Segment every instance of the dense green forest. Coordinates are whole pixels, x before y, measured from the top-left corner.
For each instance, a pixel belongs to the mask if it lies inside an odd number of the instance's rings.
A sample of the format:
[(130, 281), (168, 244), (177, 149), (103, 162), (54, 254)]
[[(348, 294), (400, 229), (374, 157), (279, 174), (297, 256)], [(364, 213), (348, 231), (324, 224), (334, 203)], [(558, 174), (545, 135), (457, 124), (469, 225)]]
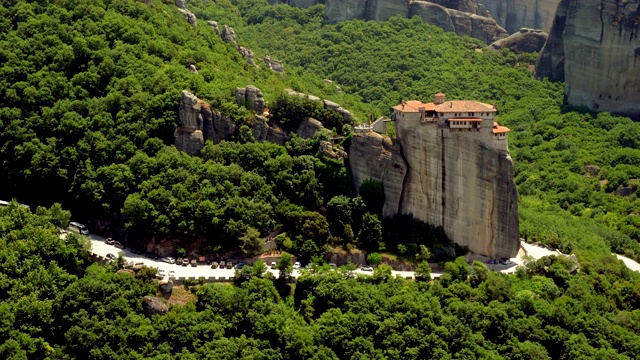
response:
[(320, 269), (318, 273), (305, 272), (294, 285), (268, 277), (257, 268), (236, 285), (212, 284), (190, 287), (196, 298), (195, 302), (171, 307), (167, 314), (147, 315), (142, 304), (143, 296), (156, 296), (157, 284), (142, 272), (136, 275), (118, 270), (115, 264), (101, 266), (88, 262), (85, 242), (77, 234), (60, 239), (57, 227), (69, 220), (70, 214), (56, 205), (49, 209), (38, 208), (34, 214), (15, 203), (0, 211), (0, 358), (8, 359), (339, 359), (637, 359), (640, 355), (640, 274), (632, 272), (611, 256), (603, 258), (573, 275), (568, 272), (570, 265), (561, 258), (547, 258), (531, 263), (511, 276), (490, 271), (481, 263), (475, 262), (471, 270), (462, 258), (447, 266), (447, 273), (436, 282), (403, 280), (380, 273), (369, 276), (353, 277), (348, 272)]
[[(7, 359), (487, 359), (636, 359), (640, 357), (640, 277), (609, 254), (611, 250), (639, 258), (638, 198), (613, 194), (617, 190), (638, 185), (640, 127), (630, 119), (563, 107), (562, 85), (535, 80), (527, 67), (536, 56), (487, 51), (478, 41), (449, 34), (414, 19), (395, 18), (385, 22), (350, 21), (335, 25), (322, 24), (322, 6), (303, 9), (269, 5), (264, 1), (187, 2), (199, 19), (198, 27), (190, 26), (171, 1), (39, 1), (0, 0), (0, 156), (5, 174), (0, 178), (0, 198), (14, 198), (32, 205), (31, 211), (14, 203), (0, 209), (0, 358)], [(148, 316), (143, 310), (142, 297), (159, 295), (153, 271), (134, 274), (118, 270), (118, 262), (101, 266), (88, 259), (89, 243), (78, 235), (60, 236), (59, 231), (72, 217), (101, 226), (106, 233), (123, 230), (130, 245), (169, 237), (188, 241), (204, 239), (203, 253), (239, 248), (253, 250), (245, 241), (283, 228), (277, 244), (305, 261), (319, 259), (330, 246), (394, 251), (436, 260), (454, 257), (457, 251), (438, 230), (407, 217), (380, 218), (380, 184), (368, 183), (356, 199), (345, 164), (317, 153), (321, 136), (306, 140), (294, 137), (284, 145), (256, 142), (245, 125), (231, 141), (205, 144), (201, 157), (191, 157), (172, 148), (181, 90), (187, 89), (237, 120), (252, 115), (236, 105), (232, 89), (250, 84), (261, 88), (279, 120), (313, 107), (305, 101), (281, 98), (284, 87), (334, 100), (364, 118), (386, 114), (401, 99), (429, 99), (436, 91), (446, 92), (449, 98), (470, 98), (497, 104), (501, 123), (511, 127), (510, 148), (516, 167), (522, 236), (577, 253), (582, 267), (577, 274), (562, 256), (531, 261), (512, 275), (491, 272), (477, 261), (470, 269), (461, 257), (446, 265), (443, 277), (429, 282), (429, 267), (421, 262), (417, 282), (394, 278), (381, 266), (370, 276), (356, 276), (347, 270), (306, 272), (294, 283), (268, 276), (259, 266), (245, 270), (236, 283), (190, 286), (195, 301), (171, 306), (166, 314)], [(240, 44), (251, 46), (258, 60), (265, 54), (284, 61), (286, 75), (248, 65), (232, 45), (223, 43), (203, 19), (234, 26)]]

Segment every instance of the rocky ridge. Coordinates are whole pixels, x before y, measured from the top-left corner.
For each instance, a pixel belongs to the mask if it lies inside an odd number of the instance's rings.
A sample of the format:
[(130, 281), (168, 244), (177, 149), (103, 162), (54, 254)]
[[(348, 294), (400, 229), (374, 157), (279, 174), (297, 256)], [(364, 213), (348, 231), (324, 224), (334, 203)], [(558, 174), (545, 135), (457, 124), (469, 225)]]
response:
[(604, 2), (597, 0), (562, 0), (558, 8), (549, 38), (539, 57), (537, 65), (537, 76), (541, 78), (547, 77), (552, 80), (565, 81), (565, 91), (567, 102), (574, 105), (585, 106), (593, 110), (614, 112), (635, 117), (640, 116), (640, 40), (637, 35), (640, 30), (640, 0), (627, 0), (623, 2)]
[[(191, 92), (184, 90), (181, 95), (179, 114), (180, 123), (174, 133), (174, 144), (178, 150), (183, 151), (191, 155), (199, 155), (207, 139), (217, 143), (228, 138), (236, 133), (237, 127), (233, 120), (211, 107), (208, 103), (198, 98)], [(290, 139), (290, 134), (274, 122), (265, 117), (266, 111), (266, 105), (263, 94), (257, 87), (249, 85), (244, 88), (235, 88), (235, 95), (238, 105), (253, 111), (255, 115), (252, 132), (254, 138), (258, 141), (266, 141), (282, 145)], [(312, 138), (318, 131), (325, 131), (331, 134), (318, 120), (311, 118), (305, 118), (294, 132), (299, 136), (305, 138)], [(321, 141), (320, 146), (320, 153), (335, 159), (343, 159), (348, 156), (342, 147), (334, 146), (330, 141)], [(349, 111), (344, 109), (338, 104), (325, 100), (325, 107), (335, 109), (341, 112), (345, 118), (351, 119), (352, 115)]]

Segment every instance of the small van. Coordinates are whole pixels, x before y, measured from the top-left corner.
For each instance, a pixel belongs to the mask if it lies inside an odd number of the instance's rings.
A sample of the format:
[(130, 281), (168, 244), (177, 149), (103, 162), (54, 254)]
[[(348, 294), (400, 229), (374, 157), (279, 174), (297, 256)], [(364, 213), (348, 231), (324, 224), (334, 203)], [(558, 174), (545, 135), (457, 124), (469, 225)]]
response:
[(88, 235), (89, 233), (88, 229), (85, 225), (75, 222), (70, 222), (69, 225), (69, 229), (73, 231), (77, 232), (84, 235)]

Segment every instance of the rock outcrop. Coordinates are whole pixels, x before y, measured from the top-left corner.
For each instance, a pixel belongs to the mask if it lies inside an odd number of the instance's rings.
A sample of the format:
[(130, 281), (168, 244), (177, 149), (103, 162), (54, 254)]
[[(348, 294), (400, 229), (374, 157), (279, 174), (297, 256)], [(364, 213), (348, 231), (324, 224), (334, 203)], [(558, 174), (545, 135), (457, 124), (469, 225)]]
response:
[(383, 183), (385, 193), (384, 216), (392, 216), (397, 213), (411, 213), (416, 218), (436, 226), (442, 227), (446, 235), (457, 244), (468, 247), (472, 252), (497, 258), (510, 258), (517, 254), (519, 247), (519, 224), (517, 206), (517, 193), (514, 178), (514, 167), (508, 151), (495, 147), (491, 133), (451, 130), (447, 127), (421, 121), (395, 120), (397, 140), (393, 143), (389, 137), (373, 132), (355, 133), (352, 137), (349, 155), (349, 162), (356, 190), (366, 180), (372, 179)]
[(507, 48), (514, 52), (519, 53), (525, 52), (527, 53), (538, 52), (542, 49), (546, 42), (549, 34), (541, 30), (536, 30), (524, 28), (508, 37), (497, 41), (491, 44), (491, 48), (498, 50), (505, 48)]
[(265, 108), (265, 101), (262, 92), (256, 87), (252, 85), (248, 85), (244, 88), (236, 88), (235, 91), (236, 100), (238, 105), (254, 111), (258, 115), (263, 115)]
[(321, 122), (316, 119), (309, 117), (302, 119), (299, 125), (295, 132), (299, 136), (306, 139), (312, 138), (317, 132), (324, 128)]
[(281, 73), (285, 73), (284, 67), (281, 61), (273, 59), (270, 58), (269, 55), (265, 55), (263, 60), (268, 68), (273, 71), (276, 72)]
[(194, 95), (187, 91), (183, 91), (181, 97), (179, 113), (180, 123), (174, 134), (175, 147), (191, 155), (197, 155), (204, 146), (204, 137), (202, 132), (203, 124), (203, 119), (201, 114), (202, 108), (202, 102)]
[(564, 80), (566, 98), (568, 103), (600, 111), (608, 111), (636, 117), (640, 116), (640, 40), (637, 35), (640, 30), (640, 0), (627, 0), (623, 2), (604, 2), (596, 0), (562, 0), (548, 42), (539, 58), (537, 73), (539, 77), (548, 77), (554, 80)]
[(149, 296), (145, 296), (142, 301), (142, 305), (144, 313), (148, 317), (155, 315), (162, 315), (166, 314), (169, 310), (166, 304), (159, 299), (155, 297)]
[[(487, 43), (491, 43), (501, 38), (508, 36), (507, 32), (492, 18), (478, 15), (474, 12), (461, 11), (426, 1), (382, 0), (363, 1), (359, 0), (325, 0), (325, 15), (329, 22), (336, 22), (354, 19), (371, 20), (386, 20), (393, 16), (398, 15), (411, 18), (416, 15), (426, 22), (441, 27), (446, 31), (452, 31), (461, 36), (465, 35), (477, 38)], [(473, 1), (459, 1), (465, 4), (461, 9), (467, 9)], [(442, 1), (447, 4), (454, 1)], [(478, 9), (477, 3), (473, 8)]]
[(214, 32), (216, 33), (216, 35), (220, 36), (221, 34), (218, 23), (215, 21), (207, 21), (207, 25), (213, 28)]
[(197, 25), (197, 19), (195, 15), (190, 11), (186, 9), (181, 8), (177, 9), (185, 16), (185, 18), (190, 25), (195, 26)]
[(291, 89), (285, 89), (288, 95), (292, 96), (296, 96), (314, 101), (322, 101), (324, 108), (334, 110), (340, 113), (347, 122), (351, 122), (353, 119), (353, 114), (349, 111), (343, 108), (338, 104), (329, 100), (322, 100), (316, 96), (297, 92)]
[(235, 47), (237, 48), (237, 41), (235, 32), (232, 28), (227, 25), (223, 25), (220, 35), (221, 39), (226, 43), (230, 43), (231, 44)]

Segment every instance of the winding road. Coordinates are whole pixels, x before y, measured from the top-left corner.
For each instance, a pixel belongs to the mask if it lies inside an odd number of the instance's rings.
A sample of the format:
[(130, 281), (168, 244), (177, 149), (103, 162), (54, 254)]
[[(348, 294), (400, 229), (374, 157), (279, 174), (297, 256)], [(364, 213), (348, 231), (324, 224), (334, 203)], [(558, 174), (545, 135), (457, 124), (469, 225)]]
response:
[[(207, 278), (227, 278), (235, 276), (235, 269), (213, 269), (207, 265), (199, 265), (195, 267), (189, 266), (183, 266), (167, 263), (157, 260), (150, 259), (143, 255), (134, 254), (130, 250), (126, 249), (122, 250), (106, 243), (104, 238), (94, 234), (86, 235), (90, 239), (92, 246), (92, 253), (104, 258), (110, 253), (115, 255), (122, 254), (127, 262), (142, 263), (148, 266), (163, 270), (168, 274), (172, 270), (177, 278), (190, 278), (197, 279), (202, 277)], [(489, 269), (505, 273), (514, 273), (518, 265), (524, 264), (524, 258), (526, 254), (536, 259), (550, 255), (557, 255), (557, 252), (523, 242), (522, 241), (520, 251), (517, 257), (510, 259), (513, 263), (509, 265), (494, 264), (496, 265), (486, 264)], [(640, 271), (640, 264), (628, 258), (616, 254), (616, 256), (626, 264), (631, 270)], [(414, 272), (410, 271), (397, 271), (393, 270), (392, 274), (401, 276), (405, 278), (414, 278)], [(297, 278), (301, 274), (300, 270), (294, 269), (292, 276)], [(432, 272), (432, 278), (437, 278), (443, 274), (440, 272)], [(372, 274), (372, 272), (363, 271), (359, 269), (353, 273), (366, 274)], [(278, 270), (272, 269), (267, 270), (277, 277), (279, 274)]]

